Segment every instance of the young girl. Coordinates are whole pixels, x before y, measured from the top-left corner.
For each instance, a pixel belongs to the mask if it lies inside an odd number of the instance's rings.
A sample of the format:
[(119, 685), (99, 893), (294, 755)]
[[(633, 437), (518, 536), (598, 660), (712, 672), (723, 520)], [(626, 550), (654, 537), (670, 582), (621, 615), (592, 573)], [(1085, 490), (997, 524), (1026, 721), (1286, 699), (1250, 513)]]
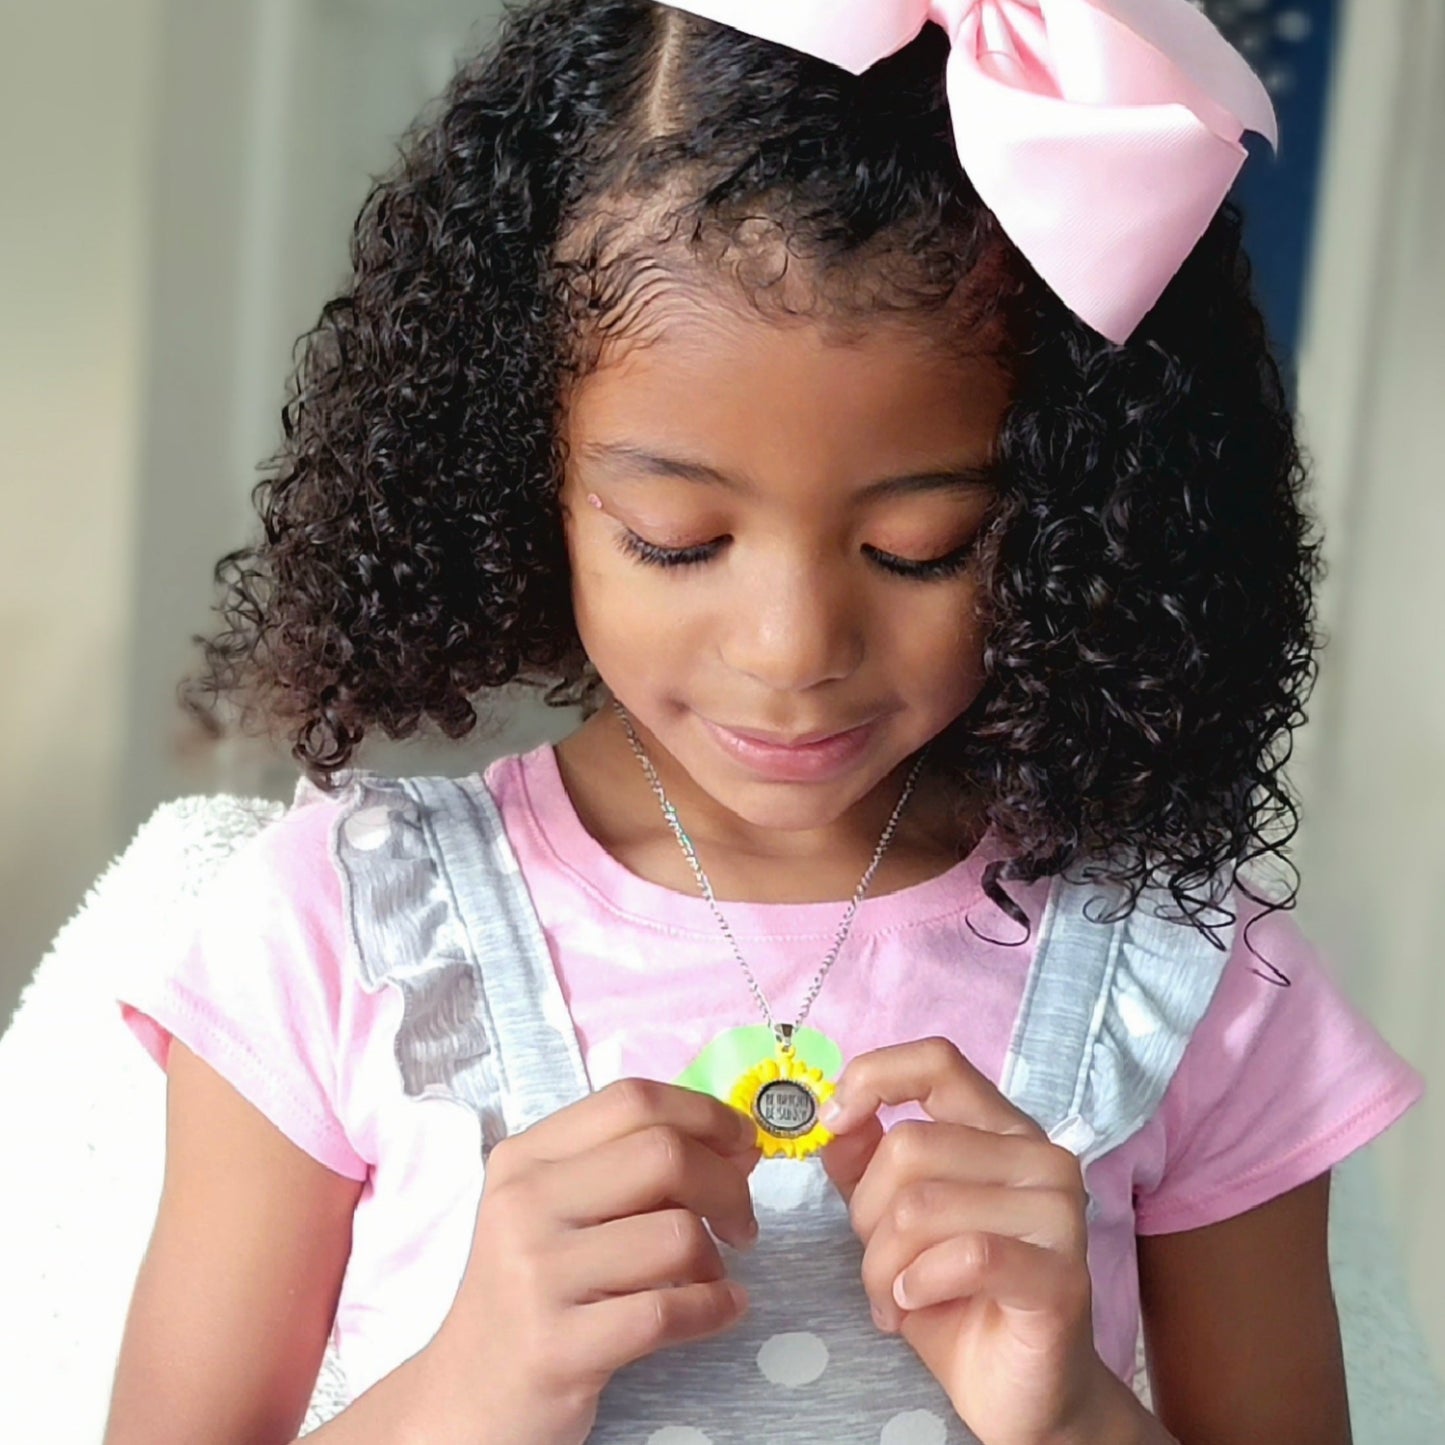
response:
[[(1281, 770), (1313, 673), (1317, 545), (1301, 512), (1302, 466), (1226, 195), (1247, 127), (1273, 138), (1270, 105), (1250, 71), (1187, 0), (825, 0), (532, 0), (455, 82), (360, 215), (350, 285), (322, 312), (285, 413), (285, 447), (258, 495), (265, 533), (221, 564), (225, 618), (192, 701), (232, 701), (290, 743), (305, 772), (295, 805), (222, 869), (190, 947), (125, 987), (124, 1020), (169, 1073), (167, 1181), (114, 1382), (109, 1445), (292, 1440), (330, 1342), (354, 1396), (317, 1439), (438, 1445), (724, 1442), (1344, 1445), (1350, 1425), (1325, 1248), (1329, 1170), (1415, 1102), (1423, 1082), (1349, 1005), (1252, 863), (1288, 838), (1295, 812)], [(471, 735), (480, 702), (508, 683), (533, 685), (586, 718), (570, 737), (457, 778), (387, 778), (351, 767), (367, 733)], [(1129, 1389), (1142, 1316), (1157, 1418)]]

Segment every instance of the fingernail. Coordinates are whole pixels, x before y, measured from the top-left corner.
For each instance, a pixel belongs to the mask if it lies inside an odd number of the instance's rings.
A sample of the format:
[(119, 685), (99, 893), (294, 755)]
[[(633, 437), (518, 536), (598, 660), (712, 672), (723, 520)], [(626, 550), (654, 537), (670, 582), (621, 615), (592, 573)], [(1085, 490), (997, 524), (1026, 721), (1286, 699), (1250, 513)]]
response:
[(740, 1284), (730, 1281), (727, 1284), (727, 1291), (736, 1309), (740, 1312), (745, 1311), (748, 1305), (748, 1296), (746, 1291)]
[(759, 1227), (758, 1222), (754, 1216), (745, 1222), (740, 1248), (746, 1251), (755, 1247), (759, 1237)]
[(820, 1122), (828, 1129), (837, 1132), (845, 1117), (845, 1111), (835, 1094), (823, 1104), (819, 1114)]
[(876, 1326), (881, 1330), (887, 1333), (893, 1333), (889, 1319), (883, 1310), (878, 1305), (872, 1305), (872, 1316)]
[(908, 1292), (905, 1274), (900, 1274), (895, 1280), (893, 1288), (893, 1297), (900, 1307), (906, 1310), (913, 1308)]

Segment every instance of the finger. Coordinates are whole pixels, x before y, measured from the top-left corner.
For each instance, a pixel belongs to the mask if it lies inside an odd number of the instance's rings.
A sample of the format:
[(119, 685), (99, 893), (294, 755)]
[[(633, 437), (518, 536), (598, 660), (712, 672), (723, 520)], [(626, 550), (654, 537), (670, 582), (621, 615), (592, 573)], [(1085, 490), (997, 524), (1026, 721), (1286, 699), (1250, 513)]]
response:
[(1035, 1121), (1009, 1101), (949, 1040), (936, 1037), (882, 1048), (854, 1057), (842, 1072), (829, 1107), (825, 1107), (823, 1122), (835, 1134), (844, 1132), (883, 1106), (918, 1102), (933, 1120), (972, 1125), (998, 1133), (1045, 1137)]
[(662, 1348), (710, 1337), (736, 1325), (747, 1311), (747, 1292), (736, 1282), (725, 1280), (635, 1293), (585, 1305), (568, 1312), (568, 1349), (580, 1372), (604, 1377)]
[(998, 1134), (969, 1126), (920, 1121), (901, 1121), (885, 1134), (848, 1201), (854, 1229), (865, 1242), (897, 1198), (917, 1181), (936, 1180), (981, 1186), (1007, 1186), (1015, 1190), (1057, 1190), (1083, 1209), (1086, 1200), (1081, 1167), (1072, 1153), (1043, 1139)]
[(1091, 1282), (1085, 1261), (1071, 1254), (1005, 1235), (970, 1231), (936, 1244), (915, 1259), (899, 1277), (894, 1290), (894, 1305), (910, 1312), (959, 1299), (987, 1297), (1003, 1308), (1079, 1318), (1091, 1302)]
[(925, 1255), (955, 1238), (1004, 1237), (1069, 1257), (1086, 1253), (1086, 1238), (1081, 1211), (1071, 1199), (1050, 1191), (1019, 1190), (1001, 1186), (969, 1186), (942, 1180), (919, 1181), (900, 1192), (866, 1244), (861, 1272), (864, 1289), (886, 1328), (897, 1328), (902, 1308), (897, 1302), (896, 1283)]
[(560, 1224), (581, 1227), (668, 1207), (686, 1208), (709, 1221), (720, 1236), (741, 1249), (751, 1248), (757, 1229), (746, 1170), (669, 1125), (654, 1125), (603, 1144), (585, 1154), (547, 1165), (537, 1182)]
[(538, 1122), (508, 1142), (522, 1150), (529, 1159), (556, 1161), (577, 1155), (650, 1126), (665, 1125), (690, 1136), (725, 1156), (745, 1155), (756, 1148), (757, 1126), (746, 1113), (699, 1091), (648, 1079), (625, 1077)]
[(617, 1295), (723, 1279), (727, 1271), (716, 1243), (696, 1213), (676, 1207), (623, 1218), (564, 1234), (554, 1254), (559, 1283), (555, 1294), (568, 1304), (590, 1303)]
[(859, 1182), (864, 1176), (875, 1151), (885, 1136), (881, 1123), (876, 1116), (869, 1116), (863, 1123), (832, 1140), (821, 1152), (824, 1170), (846, 1203), (851, 1201)]

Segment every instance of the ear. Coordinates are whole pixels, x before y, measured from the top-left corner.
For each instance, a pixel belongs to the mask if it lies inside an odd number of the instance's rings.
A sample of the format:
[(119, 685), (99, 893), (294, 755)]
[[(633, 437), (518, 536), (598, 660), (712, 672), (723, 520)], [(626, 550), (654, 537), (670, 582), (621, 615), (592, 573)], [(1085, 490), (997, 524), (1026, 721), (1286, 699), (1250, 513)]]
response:
[(856, 1187), (866, 1170), (884, 1134), (883, 1127), (877, 1116), (873, 1115), (834, 1138), (822, 1151), (820, 1156), (826, 1172), (845, 1202), (849, 1202)]

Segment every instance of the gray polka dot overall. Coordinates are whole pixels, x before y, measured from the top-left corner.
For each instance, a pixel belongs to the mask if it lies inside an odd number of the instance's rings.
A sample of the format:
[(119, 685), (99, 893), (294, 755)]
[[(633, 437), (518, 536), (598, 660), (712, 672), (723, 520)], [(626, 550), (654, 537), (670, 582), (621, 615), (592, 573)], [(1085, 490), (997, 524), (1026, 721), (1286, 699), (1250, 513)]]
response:
[[(333, 840), (351, 943), (370, 987), (397, 986), (406, 1001), (394, 1048), (408, 1095), (450, 1094), (477, 1112), (483, 1151), (590, 1092), (581, 1052), (541, 930), (494, 802), (480, 778), (389, 778), (351, 773)], [(750, 1254), (726, 1253), (730, 1272), (750, 1290), (751, 1309), (738, 1328), (716, 1339), (662, 1352), (618, 1373), (605, 1392), (591, 1440), (601, 1445), (964, 1445), (977, 1440), (904, 1340), (878, 1332), (860, 1283), (861, 1248), (840, 1198), (816, 1161), (763, 1160), (752, 1175), (761, 1242)], [(1152, 897), (1121, 923), (1095, 922), (1112, 897), (1101, 884), (1054, 883), (999, 1087), (1086, 1166), (1132, 1136), (1155, 1111), (1222, 974), (1231, 938), (1220, 928), (1222, 948), (1165, 915)]]

